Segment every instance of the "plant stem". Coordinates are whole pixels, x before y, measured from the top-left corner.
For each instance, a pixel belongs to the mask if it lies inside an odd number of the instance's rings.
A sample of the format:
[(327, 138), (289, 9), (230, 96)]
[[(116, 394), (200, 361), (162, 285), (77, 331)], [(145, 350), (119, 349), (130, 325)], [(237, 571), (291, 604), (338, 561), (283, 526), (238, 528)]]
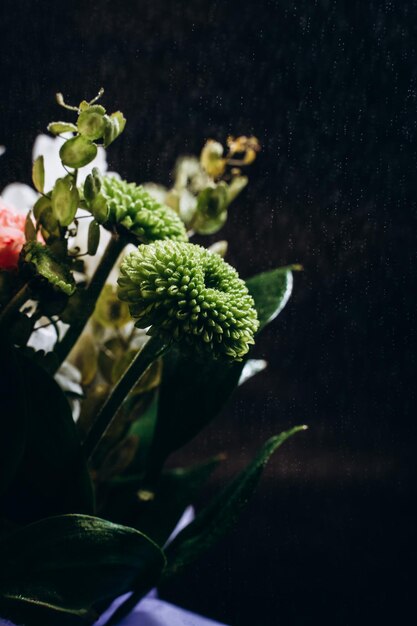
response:
[(3, 310), (0, 315), (0, 329), (4, 329), (4, 328), (10, 320), (20, 309), (29, 297), (30, 291), (29, 283), (25, 283), (21, 288), (13, 297)]
[(94, 423), (84, 442), (83, 447), (86, 458), (91, 458), (102, 438), (110, 426), (120, 407), (128, 394), (140, 378), (148, 368), (155, 360), (163, 355), (168, 349), (168, 344), (156, 337), (152, 337), (145, 345), (143, 349), (137, 354), (114, 388), (98, 414)]
[(63, 363), (79, 338), (87, 322), (94, 310), (97, 300), (108, 277), (118, 257), (122, 251), (126, 243), (124, 239), (114, 235), (109, 242), (106, 249), (85, 293), (86, 299), (86, 305), (84, 315), (70, 326), (63, 339), (56, 347), (55, 352), (57, 359), (56, 370)]

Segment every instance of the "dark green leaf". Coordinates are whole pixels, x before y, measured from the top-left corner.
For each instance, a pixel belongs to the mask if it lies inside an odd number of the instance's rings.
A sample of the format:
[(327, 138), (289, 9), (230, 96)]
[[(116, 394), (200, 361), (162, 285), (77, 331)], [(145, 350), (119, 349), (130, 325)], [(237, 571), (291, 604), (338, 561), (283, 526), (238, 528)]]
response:
[(13, 322), (11, 322), (10, 327), (10, 333), (9, 337), (11, 342), (15, 345), (22, 346), (26, 345), (33, 330), (34, 324), (34, 320), (23, 313), (19, 313), (15, 315)]
[(260, 325), (258, 332), (268, 323), (277, 317), (287, 302), (291, 294), (293, 282), (292, 270), (301, 268), (298, 266), (291, 266), (286, 268), (280, 268), (261, 273), (248, 279), (246, 282), (248, 289), (254, 299)]
[(220, 410), (238, 383), (242, 368), (244, 363), (231, 363), (219, 360), (211, 360), (199, 361), (194, 359), (189, 355), (185, 356), (179, 349), (173, 347), (164, 358), (164, 366), (160, 393), (158, 415), (153, 443), (149, 457), (150, 473), (154, 474), (158, 471), (169, 454), (184, 445), (202, 430)]
[[(61, 389), (52, 377), (33, 361), (19, 353), (15, 357), (19, 367), (19, 373), (23, 380), (23, 389), (22, 396), (28, 404), (27, 431), (26, 446), (20, 460), (19, 470), (10, 486), (2, 504), (7, 517), (18, 522), (28, 522), (52, 515), (74, 512), (79, 513), (91, 513), (93, 509), (93, 498), (91, 482), (81, 449), (78, 435), (67, 400)], [(15, 415), (14, 423), (18, 424), (25, 419), (23, 408), (19, 408), (23, 416)], [(16, 404), (21, 407), (23, 399)]]
[(88, 255), (95, 255), (97, 251), (100, 240), (100, 227), (98, 223), (94, 220), (92, 220), (89, 225), (88, 236)]
[(33, 162), (32, 173), (32, 178), (35, 189), (40, 193), (43, 193), (44, 189), (45, 172), (44, 171), (44, 156), (40, 156)]
[[(154, 439), (149, 459), (151, 476), (156, 474), (168, 456), (175, 450), (183, 446), (201, 431), (218, 413), (227, 401), (238, 384), (245, 362), (235, 363), (206, 359), (203, 363), (173, 348), (164, 358), (164, 367), (157, 422)], [(270, 321), (276, 317), (287, 301), (291, 292), (292, 281), (291, 268), (280, 268), (250, 278), (247, 282), (248, 288), (254, 299), (260, 322), (260, 330)]]
[(168, 563), (164, 574), (163, 581), (168, 579), (182, 570), (220, 539), (234, 524), (257, 485), (263, 470), (270, 457), (281, 444), (294, 434), (306, 428), (305, 426), (298, 426), (269, 439), (255, 458), (214, 500), (208, 507), (198, 514), (195, 520), (181, 532), (167, 548), (166, 553)]
[(13, 621), (24, 618), (26, 626), (53, 625), (65, 623), (65, 619), (83, 617), (92, 622), (97, 616), (94, 607), (134, 588), (150, 589), (157, 581), (165, 562), (162, 550), (144, 535), (133, 529), (113, 524), (102, 519), (81, 515), (66, 515), (47, 519), (25, 527), (8, 538), (6, 542), (0, 544), (0, 613)]
[(0, 395), (1, 399), (0, 422), (0, 495), (5, 490), (15, 474), (23, 456), (27, 432), (28, 403), (29, 399), (25, 393), (24, 374), (20, 368), (18, 359), (15, 350), (2, 342), (0, 353)]
[(83, 167), (92, 161), (97, 156), (97, 146), (81, 134), (66, 141), (61, 148), (59, 154), (64, 165), (77, 169)]

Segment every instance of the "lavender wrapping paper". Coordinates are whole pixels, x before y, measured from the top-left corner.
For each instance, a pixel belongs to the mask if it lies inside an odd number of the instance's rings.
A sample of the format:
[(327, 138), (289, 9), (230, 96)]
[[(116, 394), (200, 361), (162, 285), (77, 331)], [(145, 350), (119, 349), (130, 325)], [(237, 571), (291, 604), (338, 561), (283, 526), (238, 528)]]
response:
[[(174, 605), (159, 599), (154, 591), (140, 601), (129, 615), (123, 618), (118, 624), (118, 626), (225, 626), (225, 625), (190, 612)], [(106, 622), (117, 608), (129, 594), (127, 594), (115, 600), (111, 606), (99, 619), (94, 626), (104, 626)]]
[[(153, 592), (140, 601), (129, 615), (123, 618), (118, 624), (118, 626), (225, 626), (224, 624), (205, 618), (164, 601), (156, 597), (156, 593)], [(111, 606), (99, 619), (94, 626), (103, 626), (112, 614), (129, 594), (125, 594), (113, 602)], [(0, 626), (14, 626), (11, 622), (5, 621), (0, 618)]]

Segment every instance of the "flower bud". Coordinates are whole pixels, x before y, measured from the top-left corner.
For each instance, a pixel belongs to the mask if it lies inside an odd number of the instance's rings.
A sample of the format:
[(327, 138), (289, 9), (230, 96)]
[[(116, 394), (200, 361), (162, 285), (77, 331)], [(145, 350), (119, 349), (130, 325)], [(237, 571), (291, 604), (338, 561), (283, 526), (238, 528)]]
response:
[(197, 245), (170, 241), (160, 241), (149, 245), (142, 245), (123, 260), (119, 282), (119, 297), (129, 304), (130, 312), (139, 328), (151, 327), (147, 334), (160, 336), (166, 341), (180, 341), (184, 347), (205, 353), (210, 352), (214, 357), (221, 356), (231, 360), (241, 360), (254, 342), (254, 334), (259, 326), (254, 303), (244, 282), (239, 277), (236, 271), (219, 256)]
[(173, 239), (179, 241), (186, 241), (187, 237), (184, 224), (174, 210), (158, 202), (141, 186), (111, 177), (104, 177), (101, 192), (107, 203), (109, 214), (105, 227), (111, 228), (118, 225), (128, 230), (138, 239), (142, 242), (147, 243), (161, 239)]

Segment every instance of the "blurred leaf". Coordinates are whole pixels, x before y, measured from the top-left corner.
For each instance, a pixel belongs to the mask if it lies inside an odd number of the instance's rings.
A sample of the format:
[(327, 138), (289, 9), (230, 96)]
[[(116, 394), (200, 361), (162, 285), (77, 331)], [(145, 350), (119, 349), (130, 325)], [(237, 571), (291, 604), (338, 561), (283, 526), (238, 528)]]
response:
[(230, 183), (227, 189), (227, 203), (230, 204), (241, 192), (248, 184), (248, 178), (245, 176), (235, 176)]
[(41, 214), (46, 208), (51, 207), (51, 199), (45, 196), (40, 196), (34, 205), (33, 210), (34, 216), (37, 222), (38, 222)]
[[(83, 456), (77, 431), (72, 418), (71, 410), (63, 392), (53, 378), (37, 364), (19, 352), (16, 356), (19, 372), (23, 379), (23, 396), (28, 403), (27, 433), (26, 444), (19, 466), (19, 470), (4, 499), (2, 505), (7, 517), (18, 522), (30, 522), (47, 516), (70, 512), (89, 513), (93, 512), (93, 497), (91, 481)], [(20, 423), (20, 417), (16, 414), (16, 423)], [(21, 406), (22, 400), (16, 405)]]
[(97, 154), (97, 146), (85, 137), (80, 135), (67, 140), (61, 147), (59, 154), (63, 164), (69, 167), (78, 169), (85, 166), (93, 160)]
[(136, 435), (128, 435), (121, 440), (118, 444), (111, 449), (102, 462), (97, 473), (97, 480), (101, 482), (106, 482), (116, 477), (124, 472), (133, 460), (136, 454), (139, 440)]
[(82, 385), (88, 386), (94, 379), (96, 375), (98, 366), (98, 359), (96, 342), (92, 336), (84, 332), (77, 342), (70, 354), (70, 361), (80, 372)]
[(88, 295), (85, 289), (77, 288), (68, 300), (67, 305), (62, 313), (61, 312), (60, 318), (64, 323), (69, 324), (76, 322), (85, 318), (85, 316), (90, 309), (91, 305)]
[(0, 423), (0, 495), (6, 489), (15, 474), (23, 456), (27, 433), (27, 423), (29, 407), (29, 399), (25, 392), (25, 385), (24, 374), (20, 367), (19, 361), (15, 350), (10, 347), (3, 341), (0, 352), (0, 394), (1, 400)]
[(181, 571), (218, 541), (233, 526), (256, 487), (258, 483), (264, 468), (272, 454), (290, 437), (305, 428), (304, 426), (297, 426), (268, 440), (253, 461), (214, 499), (210, 505), (198, 514), (195, 520), (182, 531), (166, 549), (166, 554), (168, 563), (163, 575), (163, 580), (165, 581)]
[(292, 291), (293, 283), (292, 270), (298, 270), (301, 266), (291, 266), (267, 271), (247, 279), (246, 284), (250, 293), (254, 299), (260, 325), (258, 332), (268, 323), (275, 319), (282, 310), (288, 301)]
[(98, 223), (94, 219), (89, 223), (88, 236), (88, 245), (87, 249), (89, 255), (95, 255), (97, 251), (99, 245), (100, 239), (100, 227)]
[(75, 217), (79, 202), (79, 196), (77, 188), (70, 176), (58, 179), (57, 180), (52, 191), (52, 207), (54, 215), (62, 226), (69, 226)]
[(225, 171), (227, 161), (223, 156), (224, 148), (219, 142), (209, 139), (204, 145), (200, 155), (200, 161), (201, 165), (208, 175), (214, 179), (220, 177)]
[(0, 544), (0, 611), (2, 615), (17, 622), (23, 621), (28, 626), (62, 625), (67, 618), (86, 618), (89, 624), (99, 616), (94, 608), (134, 588), (142, 588), (145, 593), (156, 584), (165, 561), (163, 553), (156, 544), (134, 529), (116, 525), (102, 519), (81, 515), (65, 515), (44, 520), (21, 529)]
[(40, 156), (36, 158), (33, 164), (32, 171), (32, 180), (35, 188), (39, 193), (43, 193), (44, 189), (45, 174), (44, 169), (44, 156)]
[(197, 209), (192, 222), (192, 227), (197, 233), (206, 235), (215, 233), (223, 226), (227, 219), (227, 215), (228, 195), (227, 186), (224, 182), (220, 182), (216, 187), (208, 187), (199, 193), (197, 203)]
[(94, 312), (93, 317), (95, 321), (105, 328), (121, 328), (131, 321), (128, 305), (120, 300), (117, 295), (117, 287), (107, 283), (103, 288), (97, 301)]
[(153, 439), (158, 411), (159, 394), (157, 391), (153, 396), (150, 403), (148, 403), (145, 410), (141, 412), (140, 416), (132, 423), (129, 432), (129, 434), (137, 436), (139, 441), (138, 449), (134, 461), (131, 465), (130, 471), (143, 475), (144, 470)]
[(211, 252), (217, 254), (223, 258), (226, 256), (228, 248), (228, 242), (225, 240), (219, 240), (211, 245), (208, 249)]

